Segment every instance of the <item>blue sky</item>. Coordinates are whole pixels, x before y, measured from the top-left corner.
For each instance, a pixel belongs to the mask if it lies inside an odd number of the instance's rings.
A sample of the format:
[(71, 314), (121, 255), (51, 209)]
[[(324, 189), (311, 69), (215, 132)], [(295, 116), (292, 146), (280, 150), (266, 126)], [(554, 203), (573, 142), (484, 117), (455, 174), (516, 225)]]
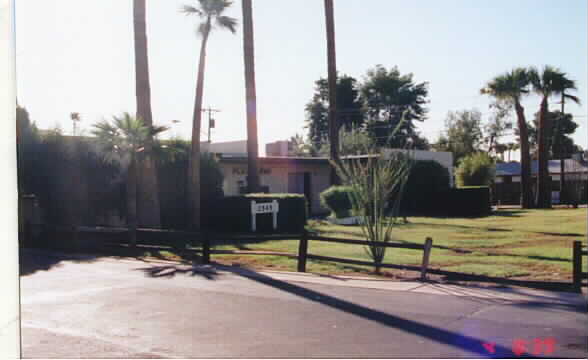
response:
[[(583, 0), (527, 0), (507, 1), (431, 0), (411, 1), (389, 0), (335, 0), (337, 63), (339, 71), (361, 79), (368, 68), (380, 63), (387, 67), (398, 66), (401, 73), (413, 73), (415, 80), (429, 82), (429, 118), (417, 127), (432, 142), (439, 136), (447, 111), (476, 108), (487, 114), (489, 99), (479, 94), (479, 89), (492, 77), (516, 66), (541, 66), (547, 64), (559, 67), (577, 81), (582, 105), (567, 106), (581, 125), (574, 138), (583, 148), (588, 147), (587, 127), (588, 75), (587, 2)], [(87, 129), (98, 120), (124, 111), (135, 112), (132, 0), (16, 0), (17, 95), (19, 103), (27, 108), (41, 129), (59, 125), (68, 133), (72, 128), (68, 113), (76, 111), (82, 114), (82, 128)], [(254, 0), (254, 16), (259, 134), (262, 153), (266, 142), (287, 138), (304, 130), (304, 105), (311, 99), (315, 80), (326, 75), (326, 49), (323, 0)], [(189, 138), (200, 40), (195, 34), (196, 19), (179, 14), (180, 6), (193, 0), (147, 0), (149, 53), (154, 121), (159, 124), (172, 126), (169, 134)], [(213, 141), (246, 139), (242, 44), (241, 27), (236, 34), (215, 31), (209, 41), (204, 104), (223, 111), (215, 116), (217, 128), (213, 130)], [(532, 96), (524, 101), (528, 119), (538, 110), (539, 98)], [(236, 1), (228, 14), (241, 20), (241, 3)], [(560, 108), (555, 98), (550, 106)], [(181, 121), (173, 126), (172, 119)]]

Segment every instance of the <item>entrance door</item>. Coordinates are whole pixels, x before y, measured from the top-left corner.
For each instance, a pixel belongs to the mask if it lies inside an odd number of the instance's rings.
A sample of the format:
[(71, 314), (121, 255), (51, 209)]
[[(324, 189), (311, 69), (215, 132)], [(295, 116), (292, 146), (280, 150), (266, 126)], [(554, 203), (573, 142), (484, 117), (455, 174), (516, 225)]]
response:
[(308, 210), (310, 214), (312, 194), (311, 189), (311, 172), (299, 172), (297, 173), (288, 173), (288, 192), (291, 193), (303, 194), (307, 200)]

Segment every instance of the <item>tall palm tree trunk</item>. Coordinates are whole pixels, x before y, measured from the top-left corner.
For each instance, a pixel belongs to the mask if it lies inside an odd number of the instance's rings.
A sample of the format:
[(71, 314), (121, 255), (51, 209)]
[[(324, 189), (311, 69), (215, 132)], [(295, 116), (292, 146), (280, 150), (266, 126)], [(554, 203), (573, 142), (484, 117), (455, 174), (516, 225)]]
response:
[[(565, 156), (563, 146), (564, 145), (560, 144), (560, 149), (559, 153), (560, 161), (560, 199), (559, 204), (563, 204), (567, 203), (566, 199), (565, 188)], [(565, 116), (565, 91), (562, 91), (561, 98), (561, 117)]]
[[(135, 62), (136, 84), (137, 117), (141, 118), (146, 126), (153, 126), (152, 115), (147, 43), (146, 26), (146, 0), (133, 0), (134, 30)], [(137, 170), (141, 174), (138, 178), (137, 189), (138, 195), (137, 216), (138, 222), (141, 226), (160, 227), (161, 223), (158, 182), (156, 169), (152, 157), (152, 138), (145, 145), (144, 159), (139, 165)]]
[(527, 125), (524, 113), (524, 108), (517, 102), (515, 105), (519, 130), (520, 143), (521, 161), (521, 207), (525, 209), (532, 208), (533, 198), (532, 200), (531, 181), (530, 147), (529, 142)]
[(250, 193), (259, 191), (258, 151), (258, 145), (256, 101), (255, 69), (254, 40), (252, 12), (252, 4), (251, 0), (242, 0), (243, 22), (243, 35), (244, 57), (247, 119), (247, 139), (248, 165), (247, 186)]
[(193, 112), (193, 119), (192, 136), (189, 169), (189, 177), (190, 181), (189, 192), (189, 209), (190, 219), (189, 223), (192, 229), (199, 230), (201, 223), (200, 218), (201, 212), (200, 166), (200, 139), (203, 93), (206, 53), (206, 47), (210, 31), (211, 21), (209, 17), (206, 24), (207, 31), (204, 32), (200, 51), (196, 89), (195, 102)]
[(132, 249), (136, 249), (137, 237), (137, 165), (134, 154), (128, 169), (127, 178), (127, 188), (126, 192), (127, 202), (127, 219), (130, 245)]
[[(326, 29), (327, 41), (328, 80), (329, 94), (329, 109), (328, 118), (329, 130), (330, 152), (330, 158), (334, 163), (339, 163), (339, 129), (337, 115), (336, 92), (337, 79), (336, 60), (335, 33), (333, 0), (324, 0), (325, 10)], [(334, 165), (331, 168), (331, 184), (340, 184)]]
[(547, 146), (547, 139), (549, 126), (548, 111), (547, 98), (545, 97), (541, 101), (538, 129), (538, 168), (537, 189), (536, 204), (537, 208), (550, 208), (550, 194), (548, 164), (548, 158), (549, 156)]

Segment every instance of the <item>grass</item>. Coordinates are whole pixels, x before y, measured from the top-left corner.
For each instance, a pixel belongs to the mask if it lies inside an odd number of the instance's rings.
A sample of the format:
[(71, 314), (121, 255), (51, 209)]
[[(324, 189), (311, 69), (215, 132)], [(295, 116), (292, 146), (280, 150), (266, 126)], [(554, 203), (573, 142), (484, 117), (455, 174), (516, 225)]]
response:
[[(570, 282), (572, 274), (572, 242), (576, 240), (586, 241), (586, 225), (587, 209), (561, 209), (548, 210), (521, 210), (517, 209), (499, 210), (491, 216), (480, 218), (449, 218), (411, 217), (408, 224), (398, 224), (393, 231), (395, 241), (422, 244), (426, 237), (433, 237), (433, 248), (430, 261), (431, 268), (470, 274), (529, 280), (556, 280)], [(296, 259), (277, 256), (213, 255), (213, 261), (236, 263), (261, 268), (296, 271)], [(312, 254), (370, 261), (365, 248), (359, 245), (330, 243), (310, 241), (308, 253)], [(215, 249), (234, 250), (271, 250), (296, 254), (298, 249), (298, 239), (288, 240), (242, 243), (238, 244), (217, 244)], [(357, 266), (308, 260), (307, 271), (328, 274), (367, 274), (373, 271), (373, 267)], [(324, 221), (310, 221), (309, 227), (325, 236), (356, 239), (363, 239), (361, 227), (333, 225)], [(384, 262), (399, 265), (421, 265), (423, 251), (406, 249), (387, 249)], [(393, 270), (389, 274), (401, 275), (401, 271)], [(174, 255), (170, 254), (159, 254), (165, 257)], [(584, 264), (588, 261), (584, 255)]]

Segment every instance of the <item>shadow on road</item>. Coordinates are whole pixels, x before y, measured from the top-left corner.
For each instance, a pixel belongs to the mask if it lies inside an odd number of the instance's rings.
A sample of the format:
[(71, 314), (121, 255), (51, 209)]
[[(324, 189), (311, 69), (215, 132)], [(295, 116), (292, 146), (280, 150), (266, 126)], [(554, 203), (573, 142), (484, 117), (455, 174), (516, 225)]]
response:
[(38, 271), (47, 271), (55, 267), (60, 266), (60, 263), (64, 261), (85, 262), (92, 262), (97, 260), (101, 255), (82, 255), (66, 254), (64, 253), (58, 254), (46, 251), (33, 249), (23, 249), (21, 248), (19, 252), (19, 264), (20, 276), (25, 276), (30, 275)]
[[(438, 343), (447, 345), (485, 357), (492, 358), (513, 357), (512, 350), (496, 344), (494, 353), (489, 353), (483, 346), (486, 340), (447, 330), (369, 308), (320, 292), (287, 282), (278, 280), (244, 267), (234, 267), (215, 264), (216, 269), (228, 272), (271, 287), (344, 312), (393, 328), (425, 338)], [(172, 277), (178, 273), (195, 273), (211, 280), (217, 279), (218, 272), (214, 271), (212, 275), (205, 275), (195, 267), (183, 269), (172, 266), (155, 266), (146, 268), (136, 269), (145, 272), (147, 276), (153, 277), (166, 276)], [(527, 353), (525, 358), (535, 358)]]
[(210, 280), (214, 280), (220, 275), (217, 271), (212, 268), (201, 268), (194, 266), (186, 268), (187, 267), (182, 268), (174, 265), (166, 265), (162, 266), (153, 266), (142, 268), (136, 269), (144, 272), (147, 276), (152, 277), (173, 277), (178, 274), (188, 274), (192, 276), (200, 276), (206, 279)]
[[(494, 358), (512, 357), (512, 350), (496, 344), (495, 353), (491, 354), (483, 347), (485, 340), (435, 327), (369, 308), (294, 284), (272, 278), (246, 268), (235, 269), (227, 266), (218, 266), (218, 268), (259, 283), (275, 288), (320, 304), (334, 308), (386, 326), (394, 328), (423, 337), (441, 344), (447, 345), (482, 356)], [(524, 356), (528, 358), (536, 358), (532, 356)]]

